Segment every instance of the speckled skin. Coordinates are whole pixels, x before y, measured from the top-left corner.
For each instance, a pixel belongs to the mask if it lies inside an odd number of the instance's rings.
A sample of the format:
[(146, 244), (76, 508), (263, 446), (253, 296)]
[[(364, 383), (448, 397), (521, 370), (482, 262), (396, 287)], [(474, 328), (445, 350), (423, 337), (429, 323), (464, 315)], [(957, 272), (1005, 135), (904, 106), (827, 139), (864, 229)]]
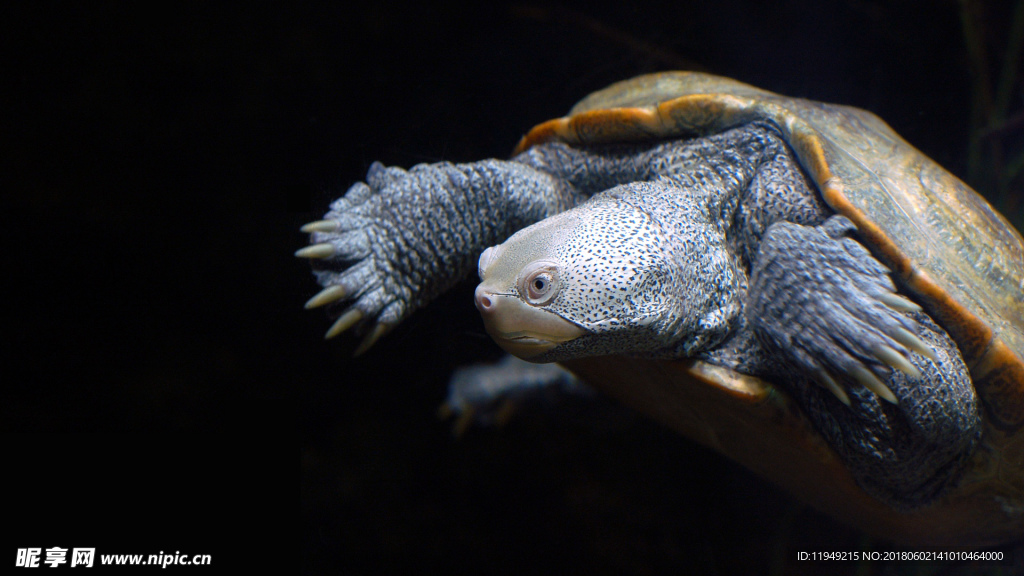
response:
[[(576, 148), (557, 143), (538, 145), (509, 161), (488, 160), (475, 163), (420, 165), (407, 172), (374, 164), (366, 180), (333, 204), (325, 218), (340, 223), (337, 232), (313, 234), (313, 243), (332, 243), (336, 255), (313, 263), (322, 286), (343, 286), (350, 302), (335, 305), (336, 313), (355, 308), (369, 321), (392, 326), (473, 271), (480, 251), (545, 218), (554, 217), (575, 228), (552, 256), (566, 263), (566, 288), (546, 309), (586, 329), (588, 334), (557, 347), (532, 360), (553, 361), (603, 354), (629, 354), (669, 358), (698, 357), (744, 373), (764, 377), (791, 391), (867, 492), (901, 509), (925, 506), (955, 483), (981, 432), (971, 380), (954, 343), (926, 315), (892, 311), (873, 296), (896, 289), (885, 268), (854, 240), (849, 221), (831, 214), (799, 167), (773, 124), (757, 122), (704, 138), (625, 147)], [(845, 380), (852, 405), (847, 408), (809, 377), (819, 368), (841, 377), (854, 364), (872, 369), (901, 401), (897, 407)], [(877, 341), (904, 353), (923, 374), (917, 381), (884, 366), (867, 351)], [(886, 335), (895, 327), (906, 327), (937, 349), (937, 362), (907, 351)]]

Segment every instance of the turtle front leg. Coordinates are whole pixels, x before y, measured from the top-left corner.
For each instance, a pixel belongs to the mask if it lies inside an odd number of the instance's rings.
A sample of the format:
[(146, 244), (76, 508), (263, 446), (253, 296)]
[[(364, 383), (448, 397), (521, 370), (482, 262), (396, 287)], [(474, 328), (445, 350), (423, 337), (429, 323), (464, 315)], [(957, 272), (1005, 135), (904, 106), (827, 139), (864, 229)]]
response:
[(915, 378), (921, 373), (907, 358), (913, 351), (934, 360), (936, 354), (915, 334), (921, 330), (908, 313), (922, 310), (915, 303), (899, 295), (886, 267), (877, 261), (861, 244), (847, 235), (856, 229), (851, 221), (842, 216), (834, 216), (820, 226), (812, 227), (784, 222), (774, 224), (766, 232), (751, 271), (747, 317), (755, 331), (768, 348), (778, 351), (794, 365), (830, 391), (846, 405), (850, 404), (849, 396), (839, 382), (857, 382), (894, 405), (899, 401), (884, 381), (890, 367)]
[(835, 215), (817, 228), (778, 222), (767, 229), (752, 268), (745, 316), (768, 360), (764, 370), (773, 380), (793, 394), (815, 426), (847, 464), (855, 479), (867, 492), (898, 509), (911, 510), (928, 504), (957, 482), (981, 435), (978, 401), (968, 371), (954, 341), (915, 304), (897, 294), (888, 270), (849, 234), (856, 228), (847, 218)]
[(410, 314), (475, 271), (478, 256), (484, 248), (500, 242), (516, 230), (569, 207), (576, 201), (573, 189), (545, 172), (511, 161), (487, 160), (468, 164), (443, 163), (418, 165), (408, 171), (375, 163), (369, 169), (366, 182), (353, 185), (344, 196), (333, 202), (324, 219), (304, 226), (301, 230), (311, 234), (311, 245), (296, 252), (296, 256), (310, 259), (322, 290), (305, 304), (307, 308), (326, 306), (337, 319), (325, 336), (331, 338), (353, 327), (366, 335), (355, 354), (361, 353)]

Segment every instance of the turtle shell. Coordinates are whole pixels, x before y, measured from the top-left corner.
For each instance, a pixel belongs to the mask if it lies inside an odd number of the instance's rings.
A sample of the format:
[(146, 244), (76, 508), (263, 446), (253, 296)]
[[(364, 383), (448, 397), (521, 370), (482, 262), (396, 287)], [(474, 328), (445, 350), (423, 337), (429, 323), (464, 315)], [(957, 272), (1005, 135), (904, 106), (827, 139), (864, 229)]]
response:
[(642, 76), (612, 85), (581, 100), (566, 116), (536, 126), (520, 141), (515, 153), (552, 139), (580, 145), (688, 137), (719, 132), (757, 120), (774, 122), (832, 210), (851, 219), (871, 251), (892, 270), (897, 282), (956, 340), (983, 404), (983, 440), (959, 485), (933, 505), (913, 512), (898, 512), (863, 493), (837, 456), (819, 436), (790, 397), (767, 382), (699, 361), (648, 361), (611, 357), (577, 360), (566, 365), (597, 387), (776, 482), (818, 508), (868, 532), (907, 543), (988, 545), (1024, 537), (1024, 248), (1022, 236), (977, 193), (905, 141), (873, 113), (856, 108), (782, 96), (726, 78), (694, 72), (669, 72)]

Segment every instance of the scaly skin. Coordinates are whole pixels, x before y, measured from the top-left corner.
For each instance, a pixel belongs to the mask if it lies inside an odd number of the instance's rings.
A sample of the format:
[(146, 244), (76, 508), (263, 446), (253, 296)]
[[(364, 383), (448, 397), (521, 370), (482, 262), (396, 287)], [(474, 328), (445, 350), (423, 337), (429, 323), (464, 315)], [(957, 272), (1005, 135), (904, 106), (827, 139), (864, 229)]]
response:
[[(317, 279), (325, 288), (308, 306), (329, 305), (340, 317), (328, 336), (358, 325), (368, 336), (359, 350), (472, 271), (475, 259), (488, 246), (502, 242), (481, 259), (482, 283), (476, 298), (489, 326), (508, 324), (487, 319), (492, 301), (546, 322), (564, 322), (573, 338), (548, 345), (530, 361), (555, 361), (612, 353), (671, 358), (698, 357), (735, 370), (767, 378), (793, 393), (866, 490), (897, 507), (912, 508), (927, 504), (954, 483), (978, 439), (980, 426), (972, 384), (954, 343), (912, 303), (898, 295), (887, 270), (854, 239), (848, 219), (832, 216), (800, 169), (774, 125), (755, 123), (705, 138), (630, 147), (580, 149), (561, 144), (541, 144), (509, 161), (423, 165), (406, 172), (374, 165), (367, 178), (334, 203), (323, 221), (308, 225), (314, 245), (299, 254), (313, 258)], [(552, 268), (539, 287), (558, 291), (552, 299), (530, 301), (516, 278), (538, 262)]]
[[(953, 340), (914, 304), (894, 299), (895, 287), (885, 268), (851, 237), (856, 230), (847, 218), (837, 215), (816, 228), (781, 222), (772, 225), (763, 239), (752, 272), (746, 318), (759, 346), (754, 355), (762, 364), (747, 368), (791, 391), (824, 438), (836, 449), (865, 490), (898, 509), (916, 509), (934, 500), (955, 483), (981, 436), (979, 406), (968, 371)], [(842, 386), (836, 380), (859, 384)]]
[(325, 290), (308, 302), (307, 307), (328, 306), (341, 317), (327, 334), (331, 337), (355, 325), (366, 326), (367, 337), (360, 348), (360, 352), (416, 310), (473, 272), (480, 251), (522, 227), (576, 204), (573, 189), (549, 175), (516, 162), (490, 160), (469, 164), (443, 163), (417, 166), (408, 171), (374, 164), (368, 172), (367, 182), (354, 184), (344, 196), (333, 202), (324, 220), (307, 226), (313, 245), (297, 255), (311, 257), (316, 277)]

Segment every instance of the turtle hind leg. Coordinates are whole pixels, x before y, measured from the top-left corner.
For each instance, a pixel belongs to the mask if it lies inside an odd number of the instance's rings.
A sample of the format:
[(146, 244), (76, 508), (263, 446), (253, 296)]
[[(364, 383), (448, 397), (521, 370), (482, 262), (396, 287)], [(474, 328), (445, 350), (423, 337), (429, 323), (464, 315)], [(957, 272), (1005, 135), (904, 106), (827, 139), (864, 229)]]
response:
[(456, 436), (461, 436), (470, 426), (502, 426), (525, 404), (556, 399), (564, 396), (593, 397), (596, 393), (566, 369), (557, 364), (536, 364), (527, 362), (507, 354), (502, 360), (494, 364), (475, 364), (457, 369), (450, 380), (448, 395), (438, 412), (442, 418), (454, 418), (453, 431)]
[(752, 269), (745, 317), (772, 365), (766, 369), (774, 380), (793, 394), (818, 430), (842, 458), (865, 491), (899, 509), (915, 509), (927, 504), (954, 484), (977, 443), (981, 428), (976, 396), (968, 372), (954, 342), (917, 305), (897, 294), (887, 269), (848, 234), (855, 229), (848, 219), (837, 215), (816, 228), (786, 223), (773, 224), (765, 235)]

